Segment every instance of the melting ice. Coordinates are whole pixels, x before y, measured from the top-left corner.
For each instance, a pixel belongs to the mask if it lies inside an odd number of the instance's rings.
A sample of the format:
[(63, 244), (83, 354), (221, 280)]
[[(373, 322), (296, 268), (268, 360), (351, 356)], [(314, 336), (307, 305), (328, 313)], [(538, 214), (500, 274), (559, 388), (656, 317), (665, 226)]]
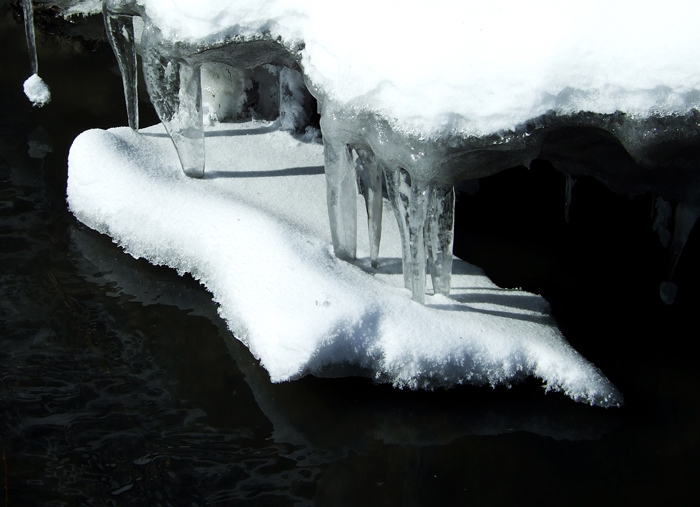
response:
[[(572, 353), (559, 334), (539, 326), (530, 334), (503, 317), (508, 311), (489, 309), (485, 322), (463, 307), (470, 298), (460, 293), (454, 278), (465, 265), (452, 257), (454, 184), (545, 157), (567, 175), (567, 211), (576, 177), (589, 174), (626, 192), (664, 189), (665, 175), (692, 172), (698, 157), (668, 158), (669, 150), (697, 144), (700, 74), (696, 67), (700, 45), (692, 21), (700, 8), (683, 2), (589, 2), (583, 5), (539, 1), (456, 6), (453, 1), (358, 3), (339, 20), (336, 6), (315, 0), (223, 1), (107, 0), (104, 5), (105, 24), (123, 76), (129, 126), (138, 130), (137, 54), (141, 55), (148, 92), (186, 175), (205, 179), (199, 183), (173, 176), (147, 155), (157, 141), (153, 133), (87, 133), (76, 141), (70, 156), (69, 204), (80, 219), (115, 238), (130, 252), (196, 274), (222, 304), (222, 314), (277, 381), (323, 370), (331, 364), (350, 363), (400, 385), (439, 385), (465, 381), (503, 383), (527, 373), (542, 378), (548, 386), (593, 403), (610, 404), (620, 400), (613, 386), (580, 357), (569, 372), (551, 368), (552, 358)], [(205, 124), (277, 108), (280, 116), (259, 153), (273, 152), (274, 143), (285, 145), (278, 128), (312, 136), (313, 98), (317, 101), (324, 146), (325, 188), (324, 227), (298, 204), (310, 202), (311, 182), (295, 190), (291, 180), (279, 184), (290, 192), (278, 198), (271, 181), (258, 191), (273, 205), (251, 204), (250, 189), (231, 191), (237, 200), (191, 222), (195, 209), (175, 221), (138, 203), (109, 205), (111, 189), (97, 201), (87, 193), (101, 194), (95, 176), (86, 175), (89, 166), (106, 155), (159, 181), (146, 198), (178, 196), (181, 209), (198, 200), (195, 190), (230, 195), (207, 177), (210, 173), (242, 185), (243, 179), (228, 172), (242, 156), (242, 135), (232, 132), (225, 146), (217, 144), (220, 133), (205, 135)], [(289, 232), (275, 224), (291, 222), (302, 233), (288, 245), (261, 243), (245, 258), (218, 253), (204, 236), (191, 237), (185, 229), (210, 230), (217, 246), (237, 220), (244, 204), (265, 212), (250, 215), (254, 230), (284, 241)], [(700, 211), (698, 192), (686, 185), (684, 193), (663, 195), (677, 203), (671, 270)], [(329, 279), (319, 283), (342, 301), (342, 312), (327, 298), (300, 292), (299, 273)], [(223, 279), (249, 269), (256, 280), (238, 287), (239, 295), (229, 299)], [(394, 298), (398, 292), (383, 278), (400, 270), (402, 284), (422, 306)], [(114, 188), (141, 188), (146, 185), (115, 165)], [(311, 237), (328, 239), (336, 256), (352, 264), (327, 259), (322, 250), (307, 251)], [(275, 173), (299, 177), (313, 165), (288, 166), (283, 154)], [(312, 300), (326, 317), (310, 327), (300, 323), (315, 312), (299, 303)], [(273, 326), (265, 312), (271, 306), (291, 310)], [(292, 288), (288, 298), (272, 304), (269, 297), (284, 285)], [(239, 251), (256, 243), (246, 234), (234, 241)], [(228, 217), (216, 230), (204, 226), (213, 216)], [(135, 227), (152, 221), (150, 243)], [(274, 252), (286, 252), (272, 271), (266, 261)], [(266, 270), (287, 282), (265, 286)], [(494, 287), (488, 282), (468, 279), (467, 287)], [(674, 286), (662, 286), (663, 296), (673, 299)], [(358, 217), (369, 222), (366, 230), (357, 227)], [(260, 173), (252, 163), (242, 174)], [(226, 162), (209, 161), (229, 152)], [(293, 338), (298, 327), (308, 338)], [(555, 348), (543, 353), (543, 342)], [(336, 296), (341, 286), (348, 295)]]

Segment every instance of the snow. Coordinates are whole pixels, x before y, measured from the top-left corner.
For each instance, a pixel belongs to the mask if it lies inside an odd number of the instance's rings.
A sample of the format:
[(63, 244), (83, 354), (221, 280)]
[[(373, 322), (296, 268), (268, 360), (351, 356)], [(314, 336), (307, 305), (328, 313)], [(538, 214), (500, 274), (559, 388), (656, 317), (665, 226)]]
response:
[[(363, 375), (401, 387), (432, 388), (462, 383), (508, 385), (529, 375), (541, 379), (546, 390), (561, 391), (576, 400), (604, 406), (621, 404), (622, 396), (604, 375), (570, 346), (558, 330), (543, 299), (527, 292), (499, 289), (477, 268), (455, 258), (451, 297), (427, 295), (425, 307), (411, 300), (401, 273), (401, 246), (396, 223), (386, 203), (378, 271), (370, 270), (366, 228), (358, 228), (358, 260), (352, 263), (339, 260), (332, 253), (326, 203), (322, 145), (301, 141), (268, 123), (253, 122), (207, 126), (206, 174), (203, 179), (189, 179), (181, 171), (175, 150), (161, 124), (136, 133), (127, 128), (86, 131), (75, 140), (69, 155), (68, 201), (71, 211), (88, 226), (111, 237), (131, 255), (193, 274), (213, 295), (230, 329), (251, 351), (276, 383), (311, 374), (322, 376)], [(358, 220), (363, 223), (364, 205), (358, 204)]]
[(24, 90), (25, 94), (34, 106), (41, 107), (50, 102), (51, 98), (50, 90), (46, 84), (37, 74), (32, 74), (24, 83)]
[[(268, 371), (274, 383), (312, 375), (363, 374), (400, 387), (429, 388), (464, 383), (507, 385), (528, 375), (541, 379), (546, 389), (564, 392), (573, 399), (606, 406), (620, 404), (623, 399), (612, 384), (564, 340), (540, 296), (498, 288), (476, 268), (456, 258), (450, 297), (429, 293), (424, 306), (411, 301), (401, 273), (401, 241), (389, 203), (384, 203), (379, 269), (370, 269), (367, 228), (358, 228), (358, 261), (338, 261), (331, 246), (322, 147), (313, 128), (301, 139), (283, 131), (303, 125), (302, 84), (306, 84), (322, 105), (322, 122), (344, 147), (359, 139), (386, 163), (395, 151), (439, 147), (429, 158), (437, 172), (454, 146), (468, 147), (470, 139), (523, 140), (531, 133), (523, 124), (549, 114), (565, 122), (583, 111), (603, 115), (623, 113), (628, 144), (655, 142), (651, 117), (685, 116), (700, 107), (700, 34), (694, 25), (700, 14), (700, 2), (640, 0), (572, 2), (533, 0), (527, 2), (377, 1), (358, 0), (348, 7), (318, 0), (112, 0), (110, 12), (143, 15), (145, 47), (173, 61), (207, 60), (205, 49), (237, 41), (264, 38), (280, 41), (296, 58), (304, 78), (289, 69), (277, 70), (290, 100), (281, 104), (278, 123), (217, 124), (220, 119), (244, 117), (248, 75), (222, 66), (203, 67), (203, 83), (206, 132), (206, 169), (203, 180), (187, 179), (162, 125), (135, 133), (125, 128), (86, 132), (76, 139), (69, 157), (68, 202), (73, 213), (87, 225), (110, 236), (130, 254), (192, 274), (211, 291), (228, 326)], [(187, 115), (185, 86), (175, 103), (177, 135), (199, 125)], [(419, 162), (406, 169), (422, 192), (434, 183)], [(358, 221), (364, 223), (364, 204), (357, 199)], [(658, 143), (675, 133), (673, 124), (659, 136)], [(357, 133), (374, 129), (372, 143)], [(667, 285), (664, 295), (670, 301), (676, 286)]]
[(574, 2), (535, 0), (527, 2), (474, 2), (390, 0), (382, 2), (359, 0), (341, 11), (335, 3), (318, 0), (138, 0), (148, 18), (161, 30), (165, 40), (196, 44), (213, 44), (236, 37), (280, 37), (291, 48), (304, 41), (299, 60), (307, 78), (326, 95), (346, 107), (377, 112), (407, 132), (432, 137), (448, 133), (481, 136), (513, 128), (550, 111), (565, 115), (583, 110), (604, 113), (622, 112), (639, 117), (684, 113), (700, 105), (700, 70), (694, 63), (700, 58), (700, 35), (693, 24), (700, 14), (700, 3), (675, 0), (660, 3), (654, 0), (633, 0)]

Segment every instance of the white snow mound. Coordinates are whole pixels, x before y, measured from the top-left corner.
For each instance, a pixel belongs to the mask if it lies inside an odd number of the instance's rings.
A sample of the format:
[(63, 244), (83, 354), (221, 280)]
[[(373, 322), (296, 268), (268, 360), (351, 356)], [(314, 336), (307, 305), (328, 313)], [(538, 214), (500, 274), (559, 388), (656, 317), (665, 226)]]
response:
[(34, 74), (25, 81), (23, 86), (25, 94), (34, 106), (41, 107), (50, 102), (51, 96), (49, 88), (46, 84), (37, 74)]
[[(271, 124), (253, 122), (241, 124), (222, 124), (207, 128), (206, 178), (197, 181), (183, 175), (175, 150), (161, 124), (135, 133), (127, 128), (86, 131), (76, 139), (69, 154), (68, 201), (71, 211), (86, 225), (110, 236), (131, 255), (190, 273), (211, 291), (228, 326), (268, 371), (273, 382), (295, 379), (307, 374), (326, 376), (363, 374), (399, 387), (432, 388), (462, 383), (509, 384), (528, 375), (542, 380), (546, 390), (562, 391), (575, 400), (605, 406), (621, 404), (623, 398), (601, 372), (572, 348), (558, 330), (543, 298), (525, 292), (498, 288), (477, 268), (456, 258), (451, 297), (427, 295), (425, 306), (415, 303), (403, 285), (400, 238), (391, 209), (385, 208), (379, 269), (375, 272), (369, 268), (367, 230), (358, 227), (358, 261), (349, 264), (333, 256), (328, 223), (322, 145), (299, 141)], [(365, 223), (364, 204), (358, 203), (358, 223)]]

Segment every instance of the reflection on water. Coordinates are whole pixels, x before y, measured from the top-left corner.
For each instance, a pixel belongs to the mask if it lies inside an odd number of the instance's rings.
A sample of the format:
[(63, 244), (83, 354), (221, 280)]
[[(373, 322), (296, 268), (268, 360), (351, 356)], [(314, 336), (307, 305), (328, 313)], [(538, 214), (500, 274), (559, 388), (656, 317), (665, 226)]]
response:
[[(653, 268), (665, 253), (654, 243), (639, 200), (618, 199), (592, 184), (589, 201), (575, 202), (569, 228), (563, 225), (563, 180), (553, 171), (509, 172), (482, 183), (480, 193), (459, 203), (458, 253), (486, 269), (497, 283), (542, 293), (550, 302), (559, 325), (575, 347), (602, 369), (624, 392), (628, 404), (622, 410), (603, 410), (576, 404), (560, 395), (546, 395), (530, 380), (509, 390), (467, 387), (431, 393), (400, 391), (362, 379), (305, 379), (276, 386), (221, 321), (209, 294), (194, 280), (125, 255), (105, 237), (84, 228), (65, 210), (65, 163), (71, 140), (84, 129), (125, 124), (119, 77), (109, 70), (115, 66), (105, 41), (85, 45), (38, 34), (42, 74), (54, 93), (54, 102), (41, 110), (33, 110), (20, 91), (28, 69), (21, 26), (7, 3), (0, 3), (0, 40), (9, 63), (0, 80), (0, 398), (1, 505), (199, 505), (248, 503), (255, 505), (410, 505), (514, 502), (536, 493), (543, 503), (576, 504), (669, 501), (697, 498), (698, 444), (697, 356), (685, 347), (695, 335), (687, 329), (698, 299), (687, 291), (680, 294), (676, 306), (666, 309), (658, 300)], [(693, 266), (686, 262), (678, 271), (690, 288), (699, 280)], [(697, 247), (691, 240), (685, 255), (697, 259)], [(650, 336), (657, 345), (643, 345)]]

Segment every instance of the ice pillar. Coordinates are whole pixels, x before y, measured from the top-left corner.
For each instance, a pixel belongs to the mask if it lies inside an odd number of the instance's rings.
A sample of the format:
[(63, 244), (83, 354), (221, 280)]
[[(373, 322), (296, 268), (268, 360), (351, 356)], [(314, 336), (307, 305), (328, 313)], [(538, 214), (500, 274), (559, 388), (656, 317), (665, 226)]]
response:
[(354, 260), (356, 256), (357, 226), (357, 206), (356, 202), (357, 190), (356, 179), (350, 147), (344, 143), (324, 136), (324, 150), (327, 191), (327, 202), (332, 240), (336, 257), (345, 260)]
[(192, 63), (183, 58), (169, 56), (161, 52), (157, 44), (144, 46), (143, 60), (145, 79), (151, 101), (160, 119), (164, 125), (177, 151), (184, 172), (191, 177), (204, 177), (205, 156), (201, 82), (201, 68), (199, 64)]
[(122, 79), (129, 126), (134, 130), (138, 130), (139, 126), (138, 109), (138, 69), (133, 22), (133, 15), (120, 12), (124, 7), (119, 0), (108, 0), (104, 2), (103, 11), (106, 32), (119, 66)]
[(38, 74), (38, 63), (35, 39), (33, 0), (22, 0), (23, 8), (25, 32), (27, 46), (30, 59), (32, 74)]
[(425, 234), (428, 260), (434, 292), (438, 294), (449, 295), (451, 284), (451, 276), (453, 256), (454, 226), (454, 214), (455, 196), (454, 187), (448, 186), (434, 186), (430, 191)]
[(365, 202), (368, 220), (368, 227), (371, 265), (376, 268), (378, 264), (379, 247), (381, 239), (381, 229), (383, 209), (382, 180), (382, 172), (373, 153), (367, 149), (357, 149), (356, 152), (358, 156), (357, 174), (360, 191), (364, 198)]

